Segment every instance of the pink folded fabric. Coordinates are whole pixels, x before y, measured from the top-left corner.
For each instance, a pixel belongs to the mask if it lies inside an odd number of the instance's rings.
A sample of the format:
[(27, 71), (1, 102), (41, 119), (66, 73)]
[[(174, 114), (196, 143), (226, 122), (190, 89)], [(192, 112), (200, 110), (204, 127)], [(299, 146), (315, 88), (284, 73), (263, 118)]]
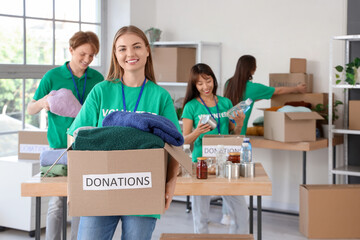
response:
[(80, 103), (77, 99), (73, 94), (71, 90), (63, 88), (62, 89), (56, 90), (51, 91), (48, 98), (47, 99), (49, 104), (50, 110), (53, 113), (60, 116), (69, 117), (75, 118), (82, 107)]

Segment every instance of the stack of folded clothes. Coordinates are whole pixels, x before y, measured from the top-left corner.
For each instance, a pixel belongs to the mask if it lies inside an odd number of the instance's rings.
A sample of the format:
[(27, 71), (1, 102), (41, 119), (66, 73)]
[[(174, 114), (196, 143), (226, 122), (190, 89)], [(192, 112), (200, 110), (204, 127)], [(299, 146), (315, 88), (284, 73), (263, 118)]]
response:
[[(51, 150), (43, 151), (40, 155), (40, 172), (42, 177), (47, 172), (46, 176), (47, 177), (67, 176), (67, 154), (65, 153), (59, 160), (51, 169), (50, 168), (60, 156), (68, 149), (58, 149), (56, 150)], [(50, 171), (48, 172), (46, 171), (50, 169)]]

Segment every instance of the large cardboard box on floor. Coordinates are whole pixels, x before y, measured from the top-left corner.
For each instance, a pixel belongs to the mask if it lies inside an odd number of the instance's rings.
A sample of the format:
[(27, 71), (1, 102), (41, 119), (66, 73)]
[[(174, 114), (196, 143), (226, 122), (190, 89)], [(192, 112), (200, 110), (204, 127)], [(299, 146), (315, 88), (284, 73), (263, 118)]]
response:
[(188, 82), (191, 67), (196, 63), (196, 48), (187, 48), (165, 47), (154, 47), (152, 51), (152, 55), (155, 75), (156, 81), (161, 82)]
[(230, 151), (231, 152), (240, 152), (241, 147), (243, 140), (243, 136), (235, 135), (204, 135), (202, 141), (203, 146), (202, 149), (202, 156), (207, 157), (216, 157), (217, 147), (219, 145), (223, 145), (225, 150), (226, 150), (226, 156), (228, 156)]
[(47, 138), (47, 131), (37, 130), (36, 131), (32, 130), (23, 130), (18, 132), (18, 159), (27, 160), (39, 160), (40, 158), (40, 154), (42, 151), (49, 150), (50, 148)]
[(324, 118), (316, 112), (286, 112), (267, 111), (264, 108), (264, 138), (266, 139), (284, 142), (316, 141), (316, 120)]
[(306, 66), (307, 62), (306, 59), (302, 58), (291, 58), (290, 61), (290, 73), (306, 73)]
[(301, 84), (305, 83), (307, 86), (306, 90), (307, 94), (312, 92), (313, 84), (313, 74), (297, 73), (270, 73), (269, 76), (269, 86), (276, 87), (294, 87), (300, 84)]
[(322, 104), (325, 106), (329, 105), (328, 104), (328, 93), (306, 93), (302, 94), (288, 94), (274, 95), (271, 99), (271, 107), (277, 106), (281, 106), (285, 105), (286, 102), (290, 102), (303, 101), (309, 103), (311, 103), (313, 109), (314, 108), (315, 108), (317, 104)]
[(349, 129), (352, 130), (360, 130), (360, 100), (350, 100), (349, 103)]
[(359, 225), (360, 221), (360, 185), (300, 185), (300, 200), (299, 223), (299, 231), (308, 238), (314, 238), (319, 239), (323, 238), (328, 239), (360, 239), (360, 229)]
[(167, 168), (167, 164), (169, 155), (173, 157), (191, 173), (192, 169), (191, 158), (185, 154), (181, 147), (176, 147), (165, 144), (165, 148), (157, 149), (127, 150), (117, 151), (76, 151), (72, 150), (68, 151), (68, 204), (70, 216), (98, 216), (123, 215), (162, 214), (165, 209), (165, 188)]
[(252, 240), (254, 239), (252, 234), (194, 234), (178, 233), (174, 234), (170, 233), (162, 233), (160, 237), (160, 240), (197, 240), (195, 239), (202, 240), (235, 240), (233, 239), (242, 240)]

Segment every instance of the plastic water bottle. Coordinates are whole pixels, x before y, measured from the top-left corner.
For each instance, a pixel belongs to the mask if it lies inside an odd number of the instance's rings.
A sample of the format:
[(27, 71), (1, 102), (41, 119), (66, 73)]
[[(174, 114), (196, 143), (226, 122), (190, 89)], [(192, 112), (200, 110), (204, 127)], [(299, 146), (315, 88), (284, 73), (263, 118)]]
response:
[(243, 140), (243, 141), (240, 152), (241, 162), (242, 163), (248, 163), (252, 162), (252, 147), (250, 141), (250, 139), (245, 137)]
[[(192, 157), (192, 153), (190, 148), (190, 144), (184, 144), (183, 146), (183, 150), (191, 159)], [(190, 174), (187, 172), (183, 166), (181, 166), (181, 172), (183, 177), (190, 177)], [(193, 173), (194, 171), (194, 162), (193, 164)]]
[(235, 117), (235, 113), (236, 111), (240, 111), (244, 113), (246, 113), (250, 108), (251, 103), (252, 105), (253, 100), (249, 98), (244, 101), (242, 101), (229, 110), (227, 112), (227, 116), (230, 117)]
[(216, 157), (217, 167), (217, 171), (216, 176), (221, 177), (225, 177), (225, 170), (226, 156), (226, 152), (224, 146), (225, 145), (217, 145)]

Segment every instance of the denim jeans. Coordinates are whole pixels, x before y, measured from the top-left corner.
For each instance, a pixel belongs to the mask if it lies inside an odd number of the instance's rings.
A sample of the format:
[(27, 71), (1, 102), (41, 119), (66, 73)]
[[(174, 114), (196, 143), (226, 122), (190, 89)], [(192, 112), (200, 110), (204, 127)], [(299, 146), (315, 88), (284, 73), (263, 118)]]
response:
[[(229, 230), (229, 234), (247, 234), (249, 229), (248, 224), (248, 215), (249, 217), (248, 208), (244, 196), (222, 196), (224, 204), (226, 204), (227, 215), (229, 213), (231, 220)], [(209, 233), (208, 223), (209, 219), (209, 215), (210, 205), (211, 196), (192, 196), (192, 209), (194, 228), (194, 233)]]
[(88, 217), (80, 217), (80, 220), (78, 236), (78, 240), (110, 240), (112, 239), (118, 224), (120, 219), (122, 223), (122, 229), (121, 240), (151, 240), (152, 234), (154, 230), (156, 223), (156, 218), (151, 217), (129, 216), (92, 216)]

